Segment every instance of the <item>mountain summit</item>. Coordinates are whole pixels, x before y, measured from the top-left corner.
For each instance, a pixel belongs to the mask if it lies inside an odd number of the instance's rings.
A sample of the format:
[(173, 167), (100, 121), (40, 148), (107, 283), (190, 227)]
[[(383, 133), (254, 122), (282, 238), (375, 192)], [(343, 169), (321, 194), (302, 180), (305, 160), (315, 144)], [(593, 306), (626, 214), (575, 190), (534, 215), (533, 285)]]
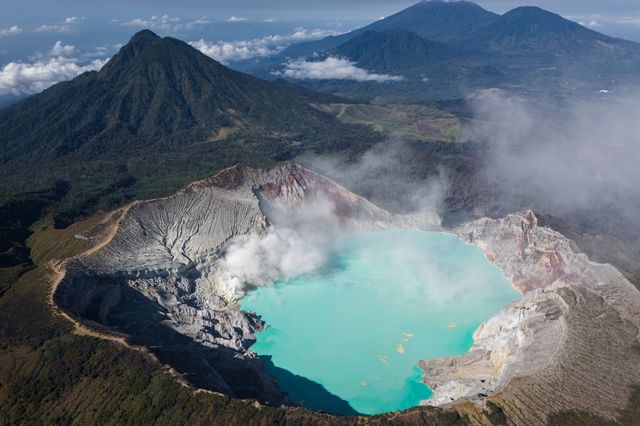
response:
[(505, 54), (536, 55), (569, 55), (573, 56), (585, 53), (593, 53), (597, 51), (614, 50), (620, 41), (584, 27), (560, 16), (537, 7), (526, 6), (514, 9), (508, 12), (491, 24), (474, 33), (469, 39), (461, 44), (483, 50)]
[[(49, 185), (51, 173), (73, 182), (82, 176), (87, 185), (106, 185), (98, 178), (110, 169), (109, 175), (120, 175), (129, 182), (156, 182), (159, 177), (170, 179), (173, 174), (183, 180), (193, 175), (205, 176), (220, 168), (238, 162), (259, 164), (289, 157), (295, 152), (311, 148), (327, 148), (350, 140), (371, 137), (371, 132), (345, 125), (311, 105), (333, 99), (281, 81), (269, 82), (229, 69), (180, 40), (168, 37), (161, 38), (149, 30), (138, 32), (99, 72), (84, 73), (71, 81), (58, 84), (41, 93), (0, 111), (0, 180), (7, 190), (27, 182), (33, 187)], [(94, 176), (98, 181), (90, 183)]]
[(464, 39), (470, 34), (496, 21), (501, 16), (484, 9), (475, 3), (464, 1), (453, 2), (438, 0), (434, 1), (422, 1), (399, 12), (361, 28), (352, 31), (338, 36), (330, 36), (321, 40), (302, 43), (291, 46), (283, 51), (282, 56), (289, 57), (307, 56), (315, 52), (320, 52), (335, 48), (348, 41), (369, 31), (407, 30), (415, 33), (425, 39), (442, 42), (449, 42)]
[(500, 16), (487, 10), (474, 3), (466, 1), (458, 1), (424, 0), (395, 14), (373, 23), (363, 29), (377, 31), (396, 29), (403, 29), (411, 31), (426, 39), (443, 42), (447, 42), (464, 39), (470, 34), (496, 21)]
[(329, 52), (330, 55), (344, 57), (356, 62), (359, 67), (378, 72), (388, 72), (405, 71), (417, 67), (421, 67), (431, 62), (435, 62), (452, 55), (451, 48), (442, 43), (426, 40), (415, 33), (408, 30), (395, 29), (382, 31), (368, 31), (348, 41)]

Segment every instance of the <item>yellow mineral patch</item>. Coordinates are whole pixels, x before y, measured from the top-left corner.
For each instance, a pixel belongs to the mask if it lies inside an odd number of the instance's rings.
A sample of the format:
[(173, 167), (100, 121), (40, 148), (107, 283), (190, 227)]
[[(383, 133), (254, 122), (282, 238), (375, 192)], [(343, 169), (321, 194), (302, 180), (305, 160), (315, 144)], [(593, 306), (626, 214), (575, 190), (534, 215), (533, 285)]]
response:
[(363, 380), (359, 383), (363, 386), (367, 386), (367, 382)]
[(396, 351), (401, 354), (404, 354), (405, 350), (404, 346), (401, 344), (397, 346)]
[(415, 337), (413, 333), (405, 332), (401, 334), (403, 335), (403, 336), (407, 338)]
[(448, 324), (447, 327), (450, 328), (456, 328), (457, 326), (458, 325), (454, 322), (452, 322)]

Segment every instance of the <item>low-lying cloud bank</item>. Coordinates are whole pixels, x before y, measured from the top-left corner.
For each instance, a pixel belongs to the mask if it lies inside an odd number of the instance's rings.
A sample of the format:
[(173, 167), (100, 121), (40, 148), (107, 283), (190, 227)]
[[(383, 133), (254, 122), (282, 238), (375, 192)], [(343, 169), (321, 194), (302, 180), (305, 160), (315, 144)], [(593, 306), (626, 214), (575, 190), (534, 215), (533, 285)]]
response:
[(148, 18), (136, 18), (126, 21), (121, 21), (117, 19), (112, 19), (110, 23), (124, 26), (140, 28), (144, 28), (173, 32), (187, 31), (204, 27), (212, 23), (206, 16), (184, 21), (181, 17), (170, 16), (165, 14), (160, 16), (154, 15)]
[(15, 25), (8, 28), (0, 28), (0, 38), (8, 36), (20, 34), (23, 31), (21, 27)]
[(288, 46), (293, 43), (320, 39), (330, 35), (334, 35), (339, 34), (335, 31), (330, 31), (317, 29), (311, 30), (303, 28), (296, 28), (293, 33), (280, 35), (276, 34), (250, 40), (220, 41), (209, 41), (202, 39), (188, 43), (206, 55), (222, 63), (227, 64), (231, 62), (256, 58), (266, 57), (278, 54)]
[(75, 56), (77, 50), (71, 45), (65, 45), (58, 41), (54, 45), (48, 55), (39, 57), (30, 62), (10, 62), (0, 69), (0, 97), (21, 96), (37, 93), (59, 82), (71, 79), (84, 72), (98, 70), (107, 62), (107, 58), (94, 59), (89, 61)]
[(304, 59), (298, 59), (287, 63), (284, 70), (275, 74), (295, 79), (303, 80), (307, 79), (318, 80), (353, 80), (363, 82), (370, 81), (382, 83), (383, 82), (396, 82), (404, 80), (404, 77), (384, 74), (380, 74), (372, 73), (364, 69), (356, 67), (356, 63), (344, 58), (334, 57), (331, 56), (319, 61), (308, 61)]
[(350, 190), (359, 194), (378, 206), (397, 213), (408, 214), (424, 213), (441, 217), (445, 197), (450, 187), (447, 171), (442, 167), (437, 167), (427, 176), (423, 175), (419, 177), (412, 172), (410, 162), (415, 159), (418, 148), (401, 140), (388, 140), (369, 149), (354, 159), (340, 155), (320, 155), (306, 154), (297, 159), (302, 165), (329, 177)]

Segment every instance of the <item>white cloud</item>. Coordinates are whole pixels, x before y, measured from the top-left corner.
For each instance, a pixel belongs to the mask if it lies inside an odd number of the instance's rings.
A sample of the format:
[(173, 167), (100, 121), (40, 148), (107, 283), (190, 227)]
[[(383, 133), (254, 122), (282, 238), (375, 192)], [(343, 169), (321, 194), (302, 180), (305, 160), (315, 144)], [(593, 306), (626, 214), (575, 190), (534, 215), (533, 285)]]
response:
[(67, 33), (71, 31), (73, 25), (77, 24), (79, 22), (85, 18), (79, 18), (75, 16), (68, 17), (63, 21), (58, 23), (52, 24), (44, 24), (35, 29), (38, 32), (50, 32)]
[(256, 57), (266, 57), (277, 53), (282, 49), (253, 41), (254, 40), (244, 41), (220, 42), (211, 43), (202, 39), (189, 43), (194, 47), (206, 55), (222, 63), (226, 63), (239, 60), (250, 59)]
[(627, 16), (623, 17), (618, 20), (619, 23), (624, 25), (628, 25), (640, 27), (640, 15), (638, 16)]
[(617, 25), (640, 27), (640, 15), (634, 16), (610, 16), (598, 14), (593, 15), (580, 15), (568, 16), (567, 18), (576, 22), (583, 26), (594, 29), (601, 28), (605, 26)]
[(244, 17), (240, 17), (232, 16), (227, 19), (227, 22), (234, 23), (243, 22), (247, 22), (248, 20), (248, 18)]
[(167, 14), (160, 16), (152, 16), (148, 19), (139, 18), (135, 18), (129, 21), (121, 23), (122, 25), (147, 28), (152, 28), (171, 29), (175, 25), (180, 22), (180, 17), (171, 17)]
[(152, 16), (148, 19), (140, 18), (135, 18), (128, 21), (122, 22), (116, 19), (111, 20), (112, 23), (127, 26), (177, 32), (184, 30), (190, 30), (207, 25), (211, 23), (206, 16), (201, 17), (194, 20), (185, 22), (179, 17), (172, 17), (166, 14), (161, 16)]
[(295, 60), (287, 63), (284, 71), (278, 74), (295, 79), (345, 80), (366, 81), (382, 82), (402, 81), (405, 77), (382, 74), (376, 74), (355, 66), (355, 63), (344, 58), (333, 57), (329, 57), (321, 61), (307, 61), (303, 59)]
[(310, 30), (302, 28), (296, 28), (293, 33), (284, 35), (269, 35), (261, 38), (250, 40), (222, 41), (212, 42), (202, 39), (189, 43), (194, 47), (206, 55), (223, 63), (227, 63), (240, 60), (244, 60), (253, 58), (270, 56), (278, 53), (292, 43), (302, 41), (319, 39), (331, 35), (339, 34), (334, 31), (318, 30), (320, 29)]
[(57, 41), (52, 48), (50, 52), (52, 56), (69, 56), (75, 53), (75, 47), (72, 45), (63, 45), (61, 41)]
[(586, 27), (591, 28), (599, 28), (603, 26), (597, 21), (592, 19), (593, 20), (585, 21), (580, 21), (579, 24)]
[(269, 23), (273, 23), (278, 21), (274, 18), (267, 18), (269, 19), (265, 19), (264, 22)]
[(268, 36), (274, 39), (278, 39), (290, 41), (294, 42), (301, 41), (317, 39), (323, 38), (330, 35), (338, 35), (343, 33), (339, 31), (329, 30), (331, 31), (317, 29), (313, 30), (307, 30), (303, 28), (296, 28), (294, 32), (288, 36)]
[(205, 26), (211, 23), (206, 16), (198, 18), (195, 20), (184, 24), (185, 29), (193, 29), (199, 27)]
[(21, 96), (37, 93), (61, 81), (71, 79), (84, 72), (100, 69), (106, 62), (106, 58), (96, 59), (88, 62), (69, 56), (75, 52), (75, 47), (70, 45), (64, 45), (59, 41), (54, 44), (50, 52), (51, 57), (45, 58), (41, 57), (31, 62), (11, 62), (3, 66), (0, 70), (0, 97), (9, 96)]
[(0, 29), (0, 37), (3, 37), (12, 35), (16, 35), (22, 32), (22, 28), (14, 25), (8, 28)]
[(43, 24), (36, 29), (37, 32), (68, 32), (70, 31), (70, 27), (66, 25), (53, 25)]

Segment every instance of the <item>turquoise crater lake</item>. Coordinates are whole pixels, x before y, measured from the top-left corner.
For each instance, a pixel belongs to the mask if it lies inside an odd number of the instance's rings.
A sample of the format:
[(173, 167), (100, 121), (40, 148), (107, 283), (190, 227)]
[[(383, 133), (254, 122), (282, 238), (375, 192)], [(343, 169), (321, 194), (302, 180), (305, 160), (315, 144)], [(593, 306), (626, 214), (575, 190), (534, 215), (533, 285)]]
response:
[(240, 301), (242, 309), (257, 312), (269, 327), (258, 335), (252, 349), (263, 358), (267, 370), (295, 402), (312, 409), (342, 414), (373, 414), (409, 408), (430, 397), (431, 390), (421, 382), (421, 371), (417, 366), (418, 360), (465, 353), (473, 343), (472, 334), (480, 324), (520, 297), (498, 270), (486, 260), (480, 249), (463, 243), (452, 236), (440, 233), (399, 230), (384, 230), (352, 235), (337, 242), (332, 249), (329, 264), (320, 271), (262, 287), (249, 293)]

